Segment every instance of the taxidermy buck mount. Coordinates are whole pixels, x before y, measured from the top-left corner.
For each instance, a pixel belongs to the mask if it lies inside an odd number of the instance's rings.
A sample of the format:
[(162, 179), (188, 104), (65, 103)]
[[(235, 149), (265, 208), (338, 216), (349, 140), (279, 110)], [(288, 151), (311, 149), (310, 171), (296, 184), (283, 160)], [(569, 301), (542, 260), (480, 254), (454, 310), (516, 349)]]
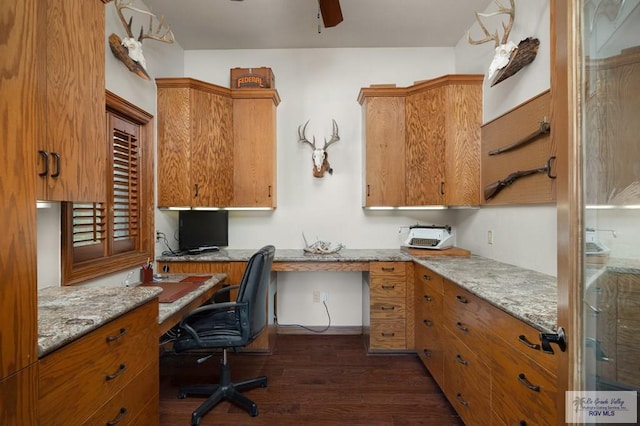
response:
[(333, 175), (333, 169), (331, 168), (327, 159), (328, 155), (326, 151), (330, 145), (340, 140), (338, 133), (338, 126), (334, 119), (333, 122), (333, 129), (331, 137), (328, 142), (325, 137), (324, 146), (321, 148), (317, 148), (315, 140), (315, 135), (310, 142), (305, 135), (307, 126), (309, 121), (305, 122), (304, 128), (301, 124), (298, 128), (298, 133), (299, 141), (308, 144), (312, 147), (313, 151), (312, 156), (313, 164), (314, 162), (313, 173), (314, 177), (320, 178), (324, 177), (324, 173), (327, 172)]
[[(485, 35), (484, 38), (477, 40), (472, 39), (469, 32), (467, 32), (467, 39), (470, 44), (475, 45), (483, 44), (487, 42), (494, 41), (495, 45), (495, 55), (489, 67), (488, 74), (488, 78), (492, 87), (510, 77), (534, 60), (536, 56), (539, 44), (539, 40), (530, 37), (521, 41), (517, 46), (511, 41), (509, 41), (509, 35), (512, 28), (515, 17), (515, 0), (509, 0), (511, 8), (507, 8), (502, 5), (499, 0), (494, 0), (499, 10), (489, 13), (475, 13), (476, 20)], [(502, 38), (499, 37), (498, 29), (492, 35), (482, 21), (481, 17), (486, 18), (502, 15), (503, 14), (509, 15), (509, 19), (508, 23), (501, 23), (504, 31)]]
[[(142, 50), (142, 41), (145, 39), (150, 39), (170, 44), (174, 43), (175, 39), (170, 27), (164, 27), (164, 15), (158, 21), (157, 29), (153, 32), (153, 22), (156, 15), (148, 11), (137, 8), (133, 6), (134, 0), (115, 0), (116, 11), (125, 29), (128, 36), (121, 40), (116, 34), (111, 34), (109, 38), (109, 44), (114, 56), (124, 63), (128, 69), (144, 79), (149, 80), (150, 78), (147, 72), (145, 59)], [(132, 31), (133, 17), (132, 15), (127, 22), (123, 14), (123, 10), (127, 10), (149, 16), (148, 30), (145, 34), (143, 25), (141, 26), (139, 36), (135, 38)]]

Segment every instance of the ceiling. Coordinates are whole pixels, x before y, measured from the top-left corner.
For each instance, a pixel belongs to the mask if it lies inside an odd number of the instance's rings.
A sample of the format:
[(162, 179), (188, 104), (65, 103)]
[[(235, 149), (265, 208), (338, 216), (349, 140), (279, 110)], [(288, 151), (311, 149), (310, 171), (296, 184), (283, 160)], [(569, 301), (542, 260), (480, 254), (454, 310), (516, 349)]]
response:
[(492, 0), (340, 0), (344, 21), (335, 27), (318, 29), (318, 24), (323, 22), (318, 17), (319, 8), (317, 0), (180, 0), (143, 0), (150, 10), (159, 17), (164, 15), (166, 24), (170, 26), (178, 43), (186, 50), (203, 49), (267, 49), (292, 48), (379, 47), (454, 47), (475, 21), (474, 12), (486, 10)]

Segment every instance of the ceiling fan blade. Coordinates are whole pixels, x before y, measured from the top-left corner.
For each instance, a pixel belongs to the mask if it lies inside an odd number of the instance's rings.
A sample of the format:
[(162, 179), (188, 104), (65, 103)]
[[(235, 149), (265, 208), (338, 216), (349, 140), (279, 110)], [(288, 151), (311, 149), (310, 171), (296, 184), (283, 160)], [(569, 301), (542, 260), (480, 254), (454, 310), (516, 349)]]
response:
[(333, 27), (337, 25), (344, 20), (343, 18), (340, 5), (339, 0), (319, 0), (319, 5), (323, 21), (325, 27)]

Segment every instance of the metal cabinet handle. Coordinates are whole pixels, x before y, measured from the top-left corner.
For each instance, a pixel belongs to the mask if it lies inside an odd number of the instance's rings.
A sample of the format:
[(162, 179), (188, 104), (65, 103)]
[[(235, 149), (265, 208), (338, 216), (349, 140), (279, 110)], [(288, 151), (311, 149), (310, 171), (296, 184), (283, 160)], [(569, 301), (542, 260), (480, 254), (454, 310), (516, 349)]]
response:
[(44, 161), (44, 170), (40, 173), (37, 175), (43, 177), (48, 175), (49, 173), (49, 163), (48, 159), (49, 155), (49, 152), (44, 150), (39, 150), (38, 152), (43, 159)]
[(458, 322), (455, 324), (458, 329), (466, 333), (467, 331), (468, 333), (468, 327), (464, 326), (461, 322)]
[(430, 302), (432, 301), (432, 298), (428, 295), (425, 294), (423, 297), (425, 300), (425, 301)]
[(426, 357), (431, 358), (432, 356), (432, 352), (427, 349), (423, 349), (423, 352)]
[(539, 350), (541, 345), (529, 342), (526, 336), (521, 334), (521, 335), (518, 336), (518, 340), (523, 344), (528, 347), (535, 350)]
[(540, 392), (540, 386), (534, 385), (529, 382), (526, 378), (525, 374), (521, 372), (518, 376), (518, 380), (529, 389), (536, 392)]
[(461, 303), (466, 304), (468, 303), (468, 301), (465, 297), (458, 295), (456, 295), (456, 300)]
[(382, 310), (393, 310), (396, 308), (393, 306), (384, 306), (384, 305), (379, 308)]
[(464, 406), (468, 406), (470, 404), (462, 398), (462, 394), (461, 393), (457, 393), (456, 395), (456, 399)]
[(395, 333), (393, 332), (389, 333), (387, 332), (383, 332), (380, 334), (384, 337), (394, 337), (395, 335)]
[(425, 319), (424, 318), (423, 322), (427, 327), (431, 327), (433, 326), (433, 322), (431, 320)]
[(125, 335), (127, 331), (126, 328), (122, 328), (118, 331), (120, 332), (116, 335), (106, 337), (106, 342), (109, 343), (115, 341), (119, 339)]
[(395, 271), (395, 267), (382, 267), (381, 270), (385, 272), (391, 272)]
[(367, 184), (367, 197), (371, 196), (370, 195), (370, 186), (371, 185)]
[(428, 274), (423, 274), (423, 279), (427, 281), (430, 281), (431, 280), (431, 276), (427, 275)]
[(120, 375), (126, 370), (126, 366), (125, 364), (121, 364), (116, 372), (112, 374), (106, 376), (106, 380), (108, 381), (112, 380), (116, 378)]
[(445, 182), (441, 182), (440, 191), (441, 195), (444, 195), (445, 193)]
[(194, 197), (198, 197), (199, 195), (199, 186), (196, 182), (196, 184), (194, 184)]
[(114, 426), (118, 424), (126, 415), (127, 414), (127, 410), (125, 407), (121, 407), (118, 414), (113, 420), (107, 422), (105, 426)]
[(268, 187), (268, 198), (271, 198), (272, 196), (272, 187), (270, 184)]
[(61, 170), (61, 159), (60, 155), (56, 152), (52, 152), (51, 155), (55, 158), (56, 162), (56, 171), (53, 173), (51, 175), (52, 178), (56, 178), (60, 176)]
[(455, 356), (457, 362), (465, 366), (468, 365), (468, 361), (464, 360), (460, 354), (456, 354), (456, 358)]
[(381, 288), (387, 290), (391, 290), (395, 289), (395, 285), (382, 285)]

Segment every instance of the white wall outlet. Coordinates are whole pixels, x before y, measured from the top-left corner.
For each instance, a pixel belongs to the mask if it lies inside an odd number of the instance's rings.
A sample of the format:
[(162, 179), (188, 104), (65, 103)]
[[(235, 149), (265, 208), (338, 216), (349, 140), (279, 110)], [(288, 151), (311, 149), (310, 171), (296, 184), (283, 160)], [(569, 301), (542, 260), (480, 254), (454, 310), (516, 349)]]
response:
[(493, 230), (488, 230), (487, 237), (487, 243), (490, 245), (494, 244), (493, 243), (494, 234)]
[(321, 295), (320, 291), (316, 290), (314, 290), (313, 293), (313, 303), (320, 303), (321, 299)]

